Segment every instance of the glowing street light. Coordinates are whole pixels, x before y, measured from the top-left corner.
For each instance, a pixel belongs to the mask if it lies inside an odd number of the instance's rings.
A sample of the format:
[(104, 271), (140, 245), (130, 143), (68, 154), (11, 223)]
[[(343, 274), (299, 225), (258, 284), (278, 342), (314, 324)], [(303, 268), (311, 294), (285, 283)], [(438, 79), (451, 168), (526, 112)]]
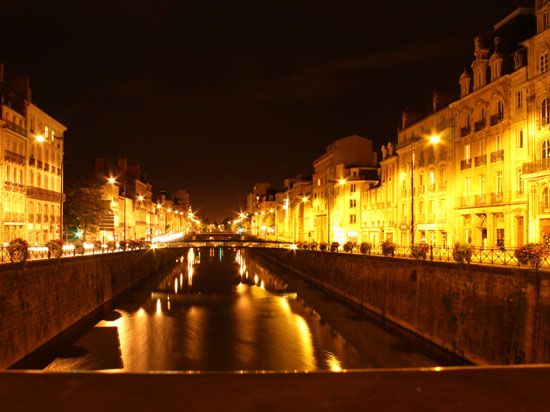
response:
[(303, 203), (307, 203), (309, 199), (307, 196), (303, 196), (305, 197), (302, 197), (302, 201)]
[(143, 200), (144, 202), (144, 196), (143, 195), (139, 195), (138, 197), (138, 201), (142, 202)]
[(39, 143), (43, 143), (45, 140), (45, 139), (44, 135), (40, 134), (38, 134), (35, 136), (35, 140)]
[(112, 185), (116, 184), (116, 179), (113, 177), (109, 177), (108, 179), (108, 183)]
[(434, 145), (440, 143), (441, 139), (442, 138), (438, 135), (434, 134), (435, 135), (430, 136), (429, 139), (430, 144)]

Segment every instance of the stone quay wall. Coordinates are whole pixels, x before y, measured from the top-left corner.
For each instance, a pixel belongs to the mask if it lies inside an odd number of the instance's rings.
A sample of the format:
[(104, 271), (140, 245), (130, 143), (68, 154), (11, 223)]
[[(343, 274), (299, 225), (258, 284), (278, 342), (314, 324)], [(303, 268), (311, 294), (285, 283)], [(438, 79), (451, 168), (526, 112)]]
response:
[(301, 250), (291, 251), (280, 249), (256, 249), (259, 253), (274, 260), (283, 266), (309, 279), (318, 285), (401, 326), (467, 360), (477, 364), (550, 363), (550, 272), (525, 269), (437, 262)]
[(127, 252), (27, 262), (26, 264), (12, 264), (0, 265), (0, 369), (8, 367), (21, 359), (106, 303), (181, 255), (181, 250), (170, 248), (152, 250)]

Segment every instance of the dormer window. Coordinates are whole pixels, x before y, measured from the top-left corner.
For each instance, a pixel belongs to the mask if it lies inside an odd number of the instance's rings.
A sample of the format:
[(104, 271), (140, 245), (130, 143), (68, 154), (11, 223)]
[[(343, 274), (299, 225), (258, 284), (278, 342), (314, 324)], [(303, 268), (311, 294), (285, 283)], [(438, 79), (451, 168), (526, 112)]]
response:
[(459, 82), (461, 90), (461, 97), (463, 97), (469, 94), (470, 93), (471, 83), (471, 77), (466, 68), (460, 77)]
[(491, 81), (494, 81), (500, 77), (501, 77), (502, 73), (502, 64), (503, 60), (501, 56), (500, 55), (495, 53), (491, 58), (490, 63)]

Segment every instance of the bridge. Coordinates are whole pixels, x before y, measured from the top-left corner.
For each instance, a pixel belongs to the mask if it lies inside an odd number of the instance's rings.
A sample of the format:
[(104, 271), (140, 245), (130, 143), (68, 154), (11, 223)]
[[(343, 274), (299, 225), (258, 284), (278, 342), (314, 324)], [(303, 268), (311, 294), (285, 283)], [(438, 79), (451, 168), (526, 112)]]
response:
[(292, 244), (287, 242), (281, 242), (258, 239), (231, 233), (215, 232), (213, 233), (199, 233), (188, 236), (182, 240), (170, 242), (170, 244), (179, 247), (231, 247), (233, 248), (237, 247), (254, 248), (258, 247), (265, 248), (290, 248)]

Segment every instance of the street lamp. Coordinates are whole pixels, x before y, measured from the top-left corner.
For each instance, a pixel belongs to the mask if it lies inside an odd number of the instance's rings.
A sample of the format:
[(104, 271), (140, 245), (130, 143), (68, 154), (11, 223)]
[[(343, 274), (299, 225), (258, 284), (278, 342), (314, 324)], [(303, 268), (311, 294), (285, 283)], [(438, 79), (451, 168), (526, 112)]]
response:
[[(414, 171), (415, 163), (414, 142), (414, 138), (415, 137), (411, 136), (411, 226), (410, 230), (411, 238), (411, 251), (415, 244), (415, 228), (414, 205), (414, 196), (415, 192), (414, 183)], [(437, 134), (433, 134), (427, 138), (428, 143), (432, 146), (438, 144), (441, 140), (441, 136)]]
[[(330, 248), (331, 239), (330, 232), (331, 234), (330, 215), (330, 197), (331, 195), (330, 190), (327, 194), (327, 243)], [(338, 180), (328, 180), (329, 185), (327, 187), (327, 191), (331, 189), (332, 187), (331, 183), (332, 184), (337, 184), (341, 186), (343, 186), (346, 184), (347, 180), (343, 178), (342, 178)]]
[[(127, 231), (126, 224), (126, 177), (124, 178), (123, 189), (123, 200), (124, 204), (123, 209), (123, 241), (126, 242), (126, 229)], [(111, 177), (108, 178), (108, 183), (114, 186), (117, 182), (115, 178), (111, 176)]]

